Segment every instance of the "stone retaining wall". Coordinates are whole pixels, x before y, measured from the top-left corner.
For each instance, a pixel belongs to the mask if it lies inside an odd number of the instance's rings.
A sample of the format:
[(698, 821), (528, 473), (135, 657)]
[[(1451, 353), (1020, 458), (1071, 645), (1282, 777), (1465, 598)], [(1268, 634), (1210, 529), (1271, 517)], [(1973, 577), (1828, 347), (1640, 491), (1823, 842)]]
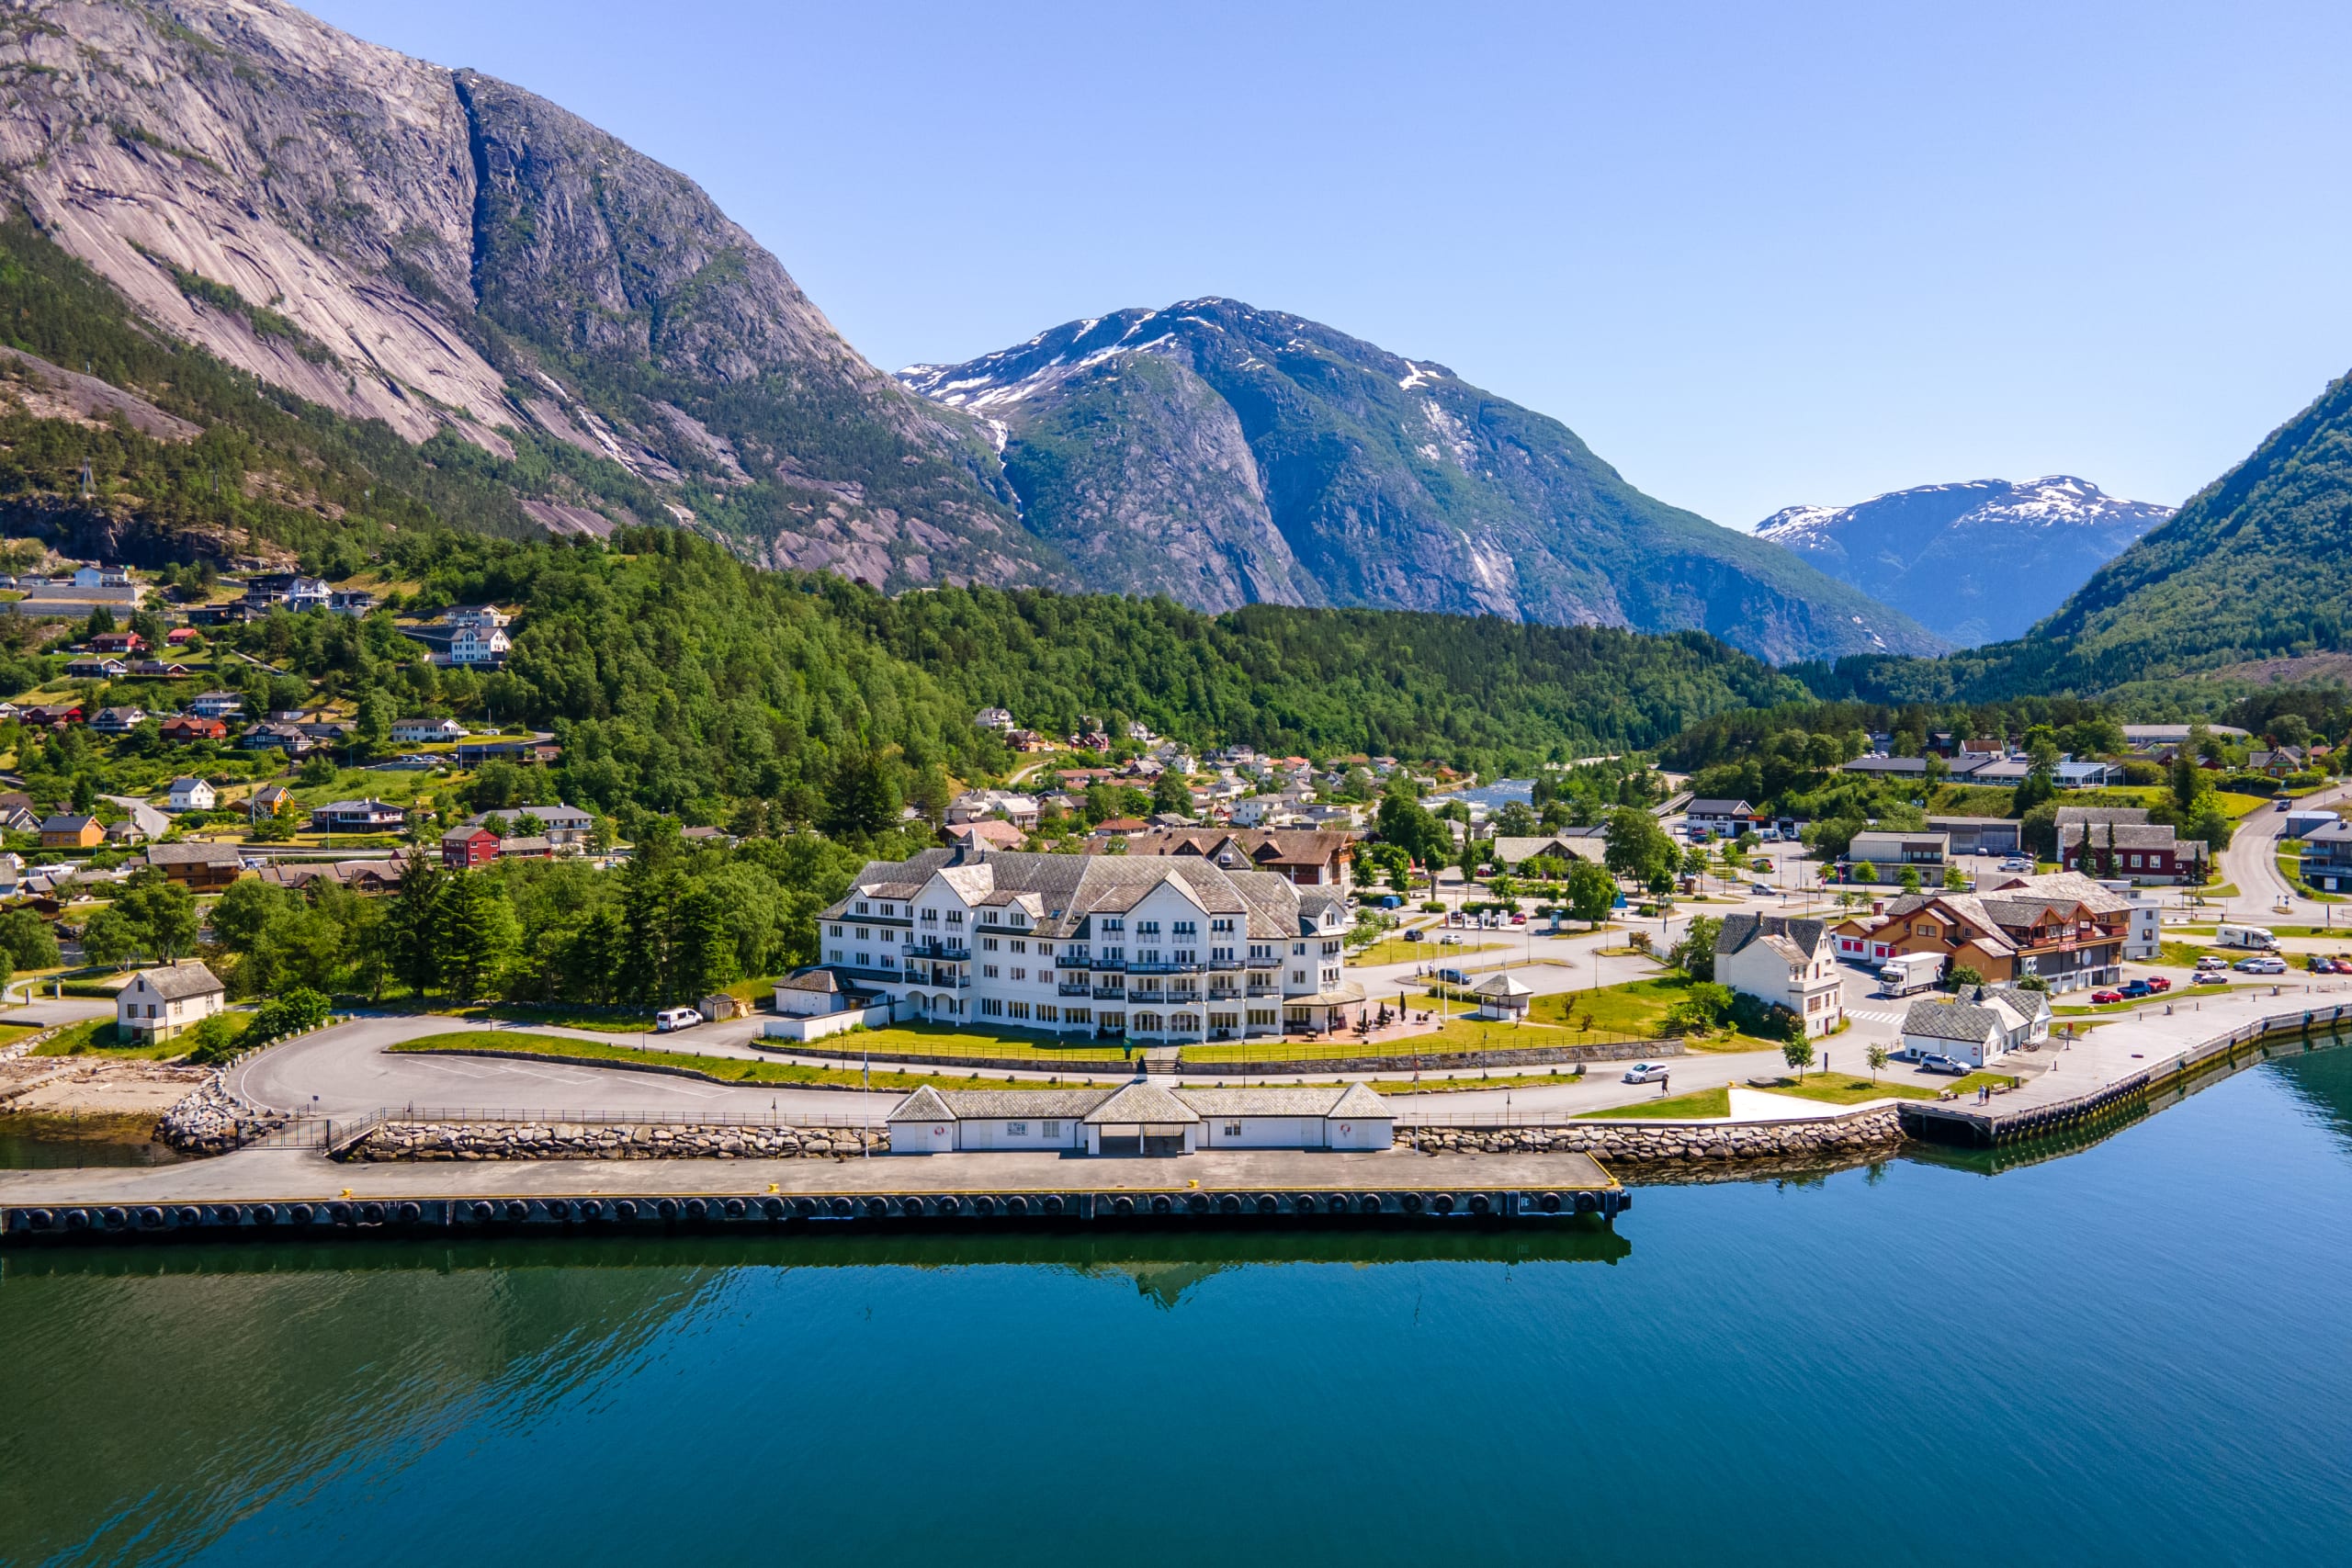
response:
[(203, 1156), (228, 1153), (256, 1137), (284, 1128), (286, 1119), (264, 1114), (228, 1092), (218, 1071), (205, 1085), (172, 1106), (159, 1121), (153, 1137), (182, 1155)]
[(1180, 1053), (1181, 1070), (1185, 1074), (1236, 1074), (1262, 1077), (1271, 1074), (1374, 1073), (1401, 1075), (1417, 1069), (1424, 1073), (1458, 1069), (1641, 1060), (1686, 1055), (1685, 1043), (1679, 1039), (1592, 1043), (1586, 1044), (1431, 1054), (1386, 1054), (1361, 1056), (1337, 1055), (1308, 1060), (1200, 1061)]
[(362, 1162), (678, 1158), (817, 1158), (888, 1153), (888, 1129), (812, 1127), (786, 1124), (735, 1125), (726, 1124), (390, 1122), (373, 1128), (335, 1157)]
[(1793, 1122), (1744, 1122), (1602, 1120), (1544, 1126), (1502, 1127), (1399, 1125), (1396, 1142), (1431, 1152), (1581, 1152), (1611, 1164), (1724, 1162), (1801, 1157), (1835, 1158), (1894, 1147), (1905, 1136), (1895, 1106), (1884, 1106), (1833, 1116)]

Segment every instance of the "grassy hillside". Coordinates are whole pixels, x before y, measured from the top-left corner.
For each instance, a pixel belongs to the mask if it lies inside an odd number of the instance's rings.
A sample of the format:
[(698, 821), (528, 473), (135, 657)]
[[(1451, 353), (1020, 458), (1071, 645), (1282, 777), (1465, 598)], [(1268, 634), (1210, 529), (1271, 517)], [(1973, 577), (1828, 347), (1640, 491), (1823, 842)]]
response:
[[(1664, 637), (1457, 616), (1253, 607), (1215, 618), (1164, 601), (973, 589), (884, 595), (827, 575), (764, 572), (693, 535), (664, 527), (625, 529), (607, 543), (538, 537), (520, 501), (594, 492), (631, 503), (636, 480), (616, 465), (518, 433), (512, 461), (448, 437), (413, 447), (386, 429), (282, 398), (197, 349), (170, 345), (134, 327), (113, 292), (20, 220), (0, 225), (0, 338), (54, 364), (88, 371), (203, 429), (191, 442), (147, 436), (123, 423), (47, 417), (36, 399), (0, 417), (0, 525), (82, 555), (124, 555), (148, 565), (259, 554), (392, 586), (401, 609), (493, 599), (521, 613), (510, 668), (485, 680), (435, 671), (382, 613), (367, 622), (279, 615), (224, 638), (318, 683), (319, 693), (368, 712), (436, 709), (557, 728), (568, 750), (552, 788), (606, 811), (634, 807), (715, 818), (751, 800), (805, 821), (878, 769), (885, 796), (1002, 770), (1008, 757), (970, 722), (977, 707), (1001, 703), (1040, 728), (1131, 718), (1201, 745), (1231, 740), (1324, 754), (1360, 750), (1493, 767), (1655, 743), (1711, 713), (1788, 700), (1796, 683), (1698, 632)], [(51, 675), (54, 657), (0, 661), (13, 693)], [(117, 694), (85, 682), (91, 703)], [(96, 494), (79, 494), (85, 462)]]
[(2172, 520), (2126, 550), (2025, 637), (1935, 660), (1849, 659), (1798, 671), (1822, 695), (1895, 702), (1996, 699), (2031, 693), (2096, 693), (2137, 688), (2149, 696), (2185, 694), (2148, 684), (2256, 660), (2290, 659), (2344, 649), (2347, 617), (2342, 587), (2352, 564), (2352, 378), (2345, 378), (2269, 437), (2244, 462), (2191, 499)]

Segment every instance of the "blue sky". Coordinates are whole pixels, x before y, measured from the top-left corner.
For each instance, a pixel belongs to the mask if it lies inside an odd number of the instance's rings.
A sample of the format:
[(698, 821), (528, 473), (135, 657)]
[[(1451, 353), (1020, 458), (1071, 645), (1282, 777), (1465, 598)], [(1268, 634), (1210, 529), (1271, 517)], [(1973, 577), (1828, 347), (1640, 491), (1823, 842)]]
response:
[(2178, 503), (2352, 367), (2352, 219), (2340, 159), (2352, 141), (2352, 6), (2338, 5), (1428, 6), (612, 4), (607, 0), (316, 0), (317, 14), (364, 37), (448, 65), (470, 65), (548, 96), (694, 177), (781, 259), (853, 344), (882, 366), (973, 357), (1069, 319), (1216, 293), (1316, 318), (1560, 419), (1653, 494), (1741, 527), (1790, 502), (1843, 503), (1908, 484), (2067, 471), (2133, 498)]

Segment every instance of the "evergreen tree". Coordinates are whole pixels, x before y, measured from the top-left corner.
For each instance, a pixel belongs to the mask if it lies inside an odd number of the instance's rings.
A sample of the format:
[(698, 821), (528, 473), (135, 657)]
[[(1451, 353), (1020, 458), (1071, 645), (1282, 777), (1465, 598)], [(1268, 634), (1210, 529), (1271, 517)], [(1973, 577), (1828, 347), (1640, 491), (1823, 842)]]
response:
[(392, 974), (419, 997), (441, 980), (441, 930), (449, 878), (439, 863), (428, 851), (413, 855), (404, 866), (392, 904), (385, 918), (385, 943)]
[(860, 746), (845, 753), (835, 765), (825, 795), (824, 809), (819, 824), (827, 833), (854, 838), (871, 836), (896, 825), (901, 802), (889, 763), (870, 747)]
[(517, 931), (512, 906), (493, 874), (482, 870), (460, 872), (451, 879), (443, 905), (442, 968), (451, 992), (463, 1000), (482, 996), (514, 946)]
[(671, 1002), (689, 1004), (733, 981), (739, 975), (737, 948), (728, 920), (726, 905), (717, 892), (700, 887), (677, 901)]

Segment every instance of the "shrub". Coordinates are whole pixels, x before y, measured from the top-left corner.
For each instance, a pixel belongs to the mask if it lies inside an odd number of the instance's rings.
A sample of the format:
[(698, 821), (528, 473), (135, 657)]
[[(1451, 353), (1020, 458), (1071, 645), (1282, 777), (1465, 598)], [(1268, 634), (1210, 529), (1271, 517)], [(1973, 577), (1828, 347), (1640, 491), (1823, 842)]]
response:
[(217, 1013), (201, 1020), (186, 1036), (191, 1046), (187, 1059), (200, 1065), (219, 1065), (231, 1060), (242, 1046), (246, 1026), (243, 1021), (223, 1013)]
[(241, 1038), (243, 1043), (258, 1044), (314, 1027), (325, 1021), (332, 1012), (328, 998), (310, 987), (297, 987), (266, 1001), (254, 1011)]

